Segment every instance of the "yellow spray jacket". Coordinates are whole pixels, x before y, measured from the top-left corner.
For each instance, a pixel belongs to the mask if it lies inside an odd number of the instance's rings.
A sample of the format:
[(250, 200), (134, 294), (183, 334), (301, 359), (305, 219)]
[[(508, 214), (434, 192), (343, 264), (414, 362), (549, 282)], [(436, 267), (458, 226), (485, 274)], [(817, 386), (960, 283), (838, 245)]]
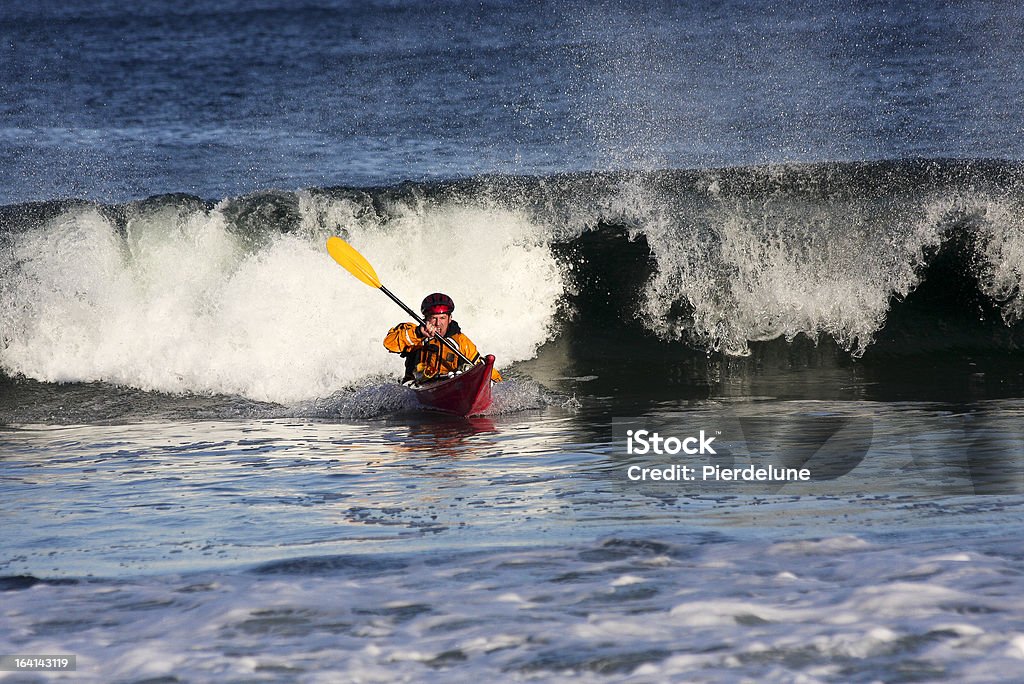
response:
[[(389, 351), (401, 354), (406, 360), (406, 374), (402, 381), (414, 380), (419, 381), (428, 380), (458, 369), (461, 362), (458, 356), (450, 349), (442, 344), (439, 340), (420, 336), (418, 324), (413, 323), (402, 323), (391, 329), (385, 338), (383, 344)], [(462, 334), (458, 323), (452, 320), (449, 324), (447, 337), (467, 358), (476, 363), (480, 356), (476, 346), (466, 335)], [(492, 381), (502, 381), (501, 375), (496, 369), (492, 369)]]

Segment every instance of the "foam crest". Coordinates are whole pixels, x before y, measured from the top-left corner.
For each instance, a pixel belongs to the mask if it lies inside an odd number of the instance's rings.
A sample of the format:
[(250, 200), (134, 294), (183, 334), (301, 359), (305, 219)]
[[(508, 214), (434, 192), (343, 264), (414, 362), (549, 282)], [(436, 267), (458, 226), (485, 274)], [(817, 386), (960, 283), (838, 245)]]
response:
[(77, 379), (83, 365), (102, 366), (105, 362), (97, 358), (97, 348), (104, 346), (108, 332), (120, 336), (117, 325), (134, 304), (128, 299), (133, 283), (122, 267), (121, 244), (108, 222), (96, 209), (71, 210), (50, 222), (45, 230), (36, 230), (9, 238), (10, 246), (3, 254), (0, 306), (3, 335), (3, 368), (44, 380), (65, 381)]
[(686, 213), (680, 217), (657, 216), (643, 229), (659, 265), (648, 285), (642, 312), (646, 326), (669, 339), (689, 339), (707, 347), (736, 355), (749, 354), (748, 342), (785, 337), (788, 341), (802, 333), (813, 338), (826, 333), (856, 356), (862, 355), (885, 320), (891, 298), (906, 296), (918, 283), (917, 270), (924, 258), (924, 248), (938, 240), (933, 231), (923, 228), (909, 213), (852, 202), (842, 205), (772, 198), (752, 200), (723, 199), (713, 202), (708, 209)]
[(1007, 200), (988, 200), (983, 202), (980, 211), (981, 217), (977, 231), (977, 264), (979, 289), (986, 295), (999, 304), (1003, 320), (1009, 325), (1024, 321), (1024, 207), (1020, 203)]
[[(336, 220), (343, 236), (370, 261), (384, 285), (416, 310), (425, 294), (443, 290), (456, 300), (455, 318), (482, 352), (496, 354), (499, 366), (533, 357), (538, 346), (550, 337), (559, 300), (566, 287), (564, 276), (550, 250), (551, 230), (528, 219), (524, 212), (460, 202), (445, 204), (394, 203), (386, 217), (352, 211), (353, 206), (346, 202), (340, 207), (341, 213), (326, 213)], [(363, 303), (383, 310), (391, 326), (408, 317), (381, 295), (352, 279), (347, 279), (340, 285)]]
[(473, 206), (397, 207), (394, 216), (365, 218), (343, 204), (327, 206), (337, 225), (323, 224), (324, 213), (307, 197), (300, 202), (301, 228), (254, 243), (232, 227), (221, 208), (189, 208), (179, 203), (131, 209), (120, 227), (96, 207), (75, 208), (35, 227), (7, 237), (10, 247), (1, 254), (0, 312), (3, 334), (0, 362), (3, 371), (47, 381), (103, 381), (164, 392), (223, 393), (285, 404), (327, 396), (371, 378), (400, 373), (402, 361), (384, 351), (380, 342), (389, 327), (407, 318), (392, 302), (346, 273), (327, 256), (322, 237), (339, 229), (371, 260), (383, 282), (415, 308), (428, 291), (447, 290), (458, 303), (457, 318), (483, 353), (494, 353), (502, 366), (532, 356), (548, 335), (563, 280), (540, 230), (519, 214)]

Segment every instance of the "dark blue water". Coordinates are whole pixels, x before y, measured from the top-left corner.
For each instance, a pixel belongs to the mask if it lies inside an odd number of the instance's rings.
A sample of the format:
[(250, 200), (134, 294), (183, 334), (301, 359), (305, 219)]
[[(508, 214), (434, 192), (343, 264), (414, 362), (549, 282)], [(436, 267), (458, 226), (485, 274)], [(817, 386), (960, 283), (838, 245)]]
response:
[(488, 172), (542, 174), (583, 169), (682, 168), (810, 161), (921, 157), (1021, 159), (1024, 146), (1019, 109), (1024, 83), (1024, 10), (1012, 3), (798, 3), (756, 8), (745, 3), (483, 2), (285, 3), (281, 2), (89, 3), (45, 2), (6, 8), (0, 16), (0, 204), (71, 196), (117, 201), (170, 192), (188, 192), (212, 199), (264, 189), (373, 184), (465, 176)]

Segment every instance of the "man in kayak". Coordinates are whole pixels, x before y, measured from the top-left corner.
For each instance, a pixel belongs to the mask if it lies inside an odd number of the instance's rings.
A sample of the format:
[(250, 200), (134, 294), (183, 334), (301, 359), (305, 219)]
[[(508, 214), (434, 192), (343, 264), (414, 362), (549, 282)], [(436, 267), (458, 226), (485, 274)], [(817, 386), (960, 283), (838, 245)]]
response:
[[(434, 293), (427, 296), (420, 305), (425, 325), (421, 326), (415, 323), (402, 323), (391, 329), (382, 343), (391, 352), (400, 354), (405, 360), (405, 375), (403, 382), (414, 381), (418, 383), (437, 378), (459, 369), (460, 359), (454, 352), (440, 342), (439, 337), (447, 337), (474, 365), (481, 358), (476, 346), (461, 330), (459, 324), (451, 318), (455, 306), (451, 297), (442, 293)], [(492, 369), (492, 380), (501, 382), (502, 378), (496, 369)]]

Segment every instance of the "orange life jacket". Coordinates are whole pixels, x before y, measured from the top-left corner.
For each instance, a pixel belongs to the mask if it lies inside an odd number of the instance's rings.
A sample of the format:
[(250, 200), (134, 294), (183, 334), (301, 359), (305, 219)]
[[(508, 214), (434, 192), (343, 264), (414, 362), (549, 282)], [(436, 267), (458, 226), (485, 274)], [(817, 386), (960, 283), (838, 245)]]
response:
[[(402, 382), (413, 380), (419, 382), (435, 378), (457, 370), (462, 362), (454, 352), (435, 338), (420, 337), (419, 325), (414, 323), (402, 323), (391, 329), (385, 338), (383, 344), (391, 352), (398, 353), (406, 359), (406, 372)], [(472, 363), (479, 361), (480, 355), (474, 343), (462, 333), (457, 322), (453, 320), (449, 324), (447, 337)], [(503, 379), (495, 368), (492, 372), (492, 380), (497, 382)]]

